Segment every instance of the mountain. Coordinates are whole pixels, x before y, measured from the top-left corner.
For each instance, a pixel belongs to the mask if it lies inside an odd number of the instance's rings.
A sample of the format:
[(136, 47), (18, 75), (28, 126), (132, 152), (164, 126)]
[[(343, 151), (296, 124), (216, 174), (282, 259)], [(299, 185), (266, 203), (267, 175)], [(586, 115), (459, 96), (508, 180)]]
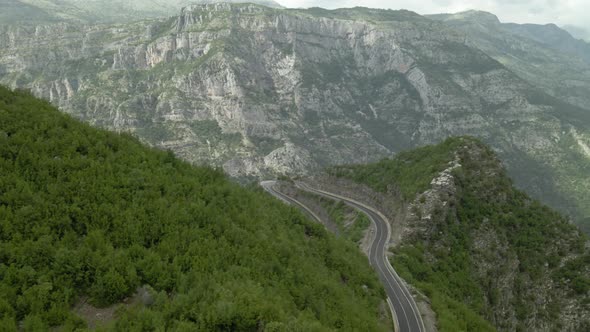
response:
[(575, 38), (583, 40), (587, 42), (590, 42), (590, 32), (586, 29), (577, 26), (571, 25), (566, 25), (562, 27), (562, 28), (567, 31)]
[[(126, 23), (149, 18), (166, 17), (177, 14), (183, 7), (193, 4), (208, 4), (220, 2), (233, 3), (246, 2), (238, 0), (153, 0), (146, 1), (142, 0), (4, 0), (0, 7), (4, 10), (0, 17), (0, 23), (23, 24), (32, 25), (62, 21), (72, 21), (86, 23)], [(281, 8), (279, 4), (271, 0), (253, 0), (248, 2), (276, 8)]]
[(18, 0), (3, 0), (0, 4), (0, 21), (4, 24), (14, 24), (23, 23), (29, 21), (33, 21), (37, 23), (48, 23), (57, 21), (57, 18), (41, 8), (24, 3)]
[[(531, 194), (572, 215), (580, 225), (590, 225), (590, 208), (584, 198), (590, 196), (590, 113), (585, 107), (585, 63), (574, 56), (558, 56), (572, 65), (569, 71), (579, 87), (562, 99), (548, 87), (558, 84), (546, 78), (556, 77), (548, 66), (539, 82), (496, 59), (490, 50), (473, 44), (459, 28), (446, 21), (433, 20), (411, 12), (361, 8), (333, 10), (315, 8), (307, 10), (279, 9), (249, 4), (210, 4), (185, 7), (178, 16), (125, 24), (105, 25), (56, 24), (35, 26), (0, 26), (0, 84), (29, 90), (88, 123), (113, 130), (129, 132), (155, 147), (170, 149), (189, 162), (221, 167), (233, 177), (258, 177), (312, 173), (326, 165), (369, 162), (415, 147), (439, 142), (449, 136), (474, 135), (491, 145), (501, 156), (518, 185)], [(557, 52), (527, 38), (529, 44), (552, 56)]]
[(590, 43), (575, 38), (566, 31), (553, 24), (542, 25), (528, 24), (501, 23), (497, 17), (490, 13), (473, 10), (455, 14), (445, 14), (433, 15), (429, 17), (443, 22), (466, 35), (466, 43), (483, 51), (532, 84), (544, 88), (545, 92), (586, 109), (590, 109)]
[(390, 321), (383, 288), (364, 257), (354, 244), (336, 238), (297, 211), (272, 198), (261, 190), (246, 189), (228, 180), (221, 172), (208, 168), (194, 167), (178, 159), (171, 153), (145, 147), (129, 135), (120, 135), (93, 128), (61, 113), (49, 104), (22, 92), (12, 92), (0, 86), (0, 327), (5, 331), (79, 330), (85, 327), (102, 327), (106, 330), (275, 331), (388, 330)]
[(438, 331), (534, 331), (587, 331), (590, 325), (590, 240), (562, 216), (515, 188), (497, 156), (490, 148), (471, 137), (450, 138), (441, 144), (401, 153), (392, 159), (385, 159), (374, 164), (336, 167), (330, 169), (331, 178), (314, 180), (314, 184), (323, 183), (328, 191), (340, 190), (343, 194), (389, 212), (393, 232), (391, 261), (400, 275), (429, 298), (437, 317)]
[(528, 24), (519, 24), (509, 23), (504, 25), (507, 29), (507, 30), (517, 35), (533, 40), (554, 50), (566, 54), (573, 55), (578, 57), (588, 64), (590, 64), (590, 43), (574, 38), (569, 32), (553, 24), (542, 25)]

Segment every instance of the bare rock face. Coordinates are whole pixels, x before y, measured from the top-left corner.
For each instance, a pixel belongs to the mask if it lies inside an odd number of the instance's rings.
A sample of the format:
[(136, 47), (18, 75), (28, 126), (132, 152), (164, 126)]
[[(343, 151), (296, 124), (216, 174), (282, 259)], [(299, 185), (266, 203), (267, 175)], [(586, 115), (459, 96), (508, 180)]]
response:
[(455, 179), (452, 174), (453, 170), (461, 167), (460, 161), (457, 159), (448, 165), (450, 166), (440, 173), (437, 177), (433, 178), (429, 189), (419, 195), (415, 201), (409, 203), (408, 207), (404, 212), (405, 216), (403, 217), (404, 223), (402, 238), (412, 238), (425, 233), (428, 234), (436, 231), (436, 226), (435, 218), (441, 221), (445, 219), (450, 207), (454, 203), (458, 189), (455, 183)]
[(318, 168), (308, 151), (300, 147), (298, 147), (288, 142), (285, 146), (273, 151), (268, 155), (264, 157), (264, 162), (265, 166), (282, 174), (296, 174), (304, 170), (312, 171)]
[[(449, 136), (475, 135), (492, 145), (502, 156), (519, 184), (537, 196), (569, 211), (579, 211), (584, 205), (580, 197), (590, 193), (588, 186), (568, 186), (583, 175), (579, 167), (564, 168), (562, 161), (574, 159), (579, 163), (590, 163), (573, 134), (588, 140), (589, 113), (544, 94), (481, 51), (465, 43), (465, 35), (439, 22), (409, 12), (360, 9), (329, 11), (317, 10), (283, 10), (254, 5), (215, 3), (185, 7), (176, 17), (125, 24), (89, 25), (62, 23), (34, 27), (12, 26), (0, 27), (0, 83), (16, 88), (25, 88), (59, 106), (65, 111), (98, 126), (132, 133), (153, 146), (170, 149), (190, 162), (222, 167), (231, 175), (261, 177), (285, 173), (305, 174), (325, 165), (374, 161), (404, 149), (437, 142)], [(530, 168), (543, 170), (529, 173)]]

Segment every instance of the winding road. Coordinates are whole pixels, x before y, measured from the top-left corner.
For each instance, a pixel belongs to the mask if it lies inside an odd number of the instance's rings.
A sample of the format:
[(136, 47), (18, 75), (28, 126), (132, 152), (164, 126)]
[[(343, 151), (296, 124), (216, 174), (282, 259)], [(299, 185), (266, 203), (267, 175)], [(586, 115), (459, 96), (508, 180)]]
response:
[[(297, 182), (296, 185), (299, 189), (336, 200), (342, 200), (347, 204), (367, 215), (375, 227), (376, 232), (370, 247), (369, 256), (370, 264), (376, 271), (386, 291), (388, 298), (388, 302), (394, 314), (394, 324), (396, 327), (396, 331), (405, 332), (426, 332), (422, 318), (415, 302), (411, 294), (405, 285), (404, 281), (399, 277), (387, 259), (386, 253), (391, 232), (389, 223), (385, 217), (380, 212), (373, 208), (357, 201), (332, 193), (312, 188), (308, 185), (302, 182)], [(320, 218), (301, 202), (278, 191), (274, 187), (276, 181), (265, 181), (260, 184), (267, 192), (291, 205), (298, 206), (315, 219), (321, 222)]]

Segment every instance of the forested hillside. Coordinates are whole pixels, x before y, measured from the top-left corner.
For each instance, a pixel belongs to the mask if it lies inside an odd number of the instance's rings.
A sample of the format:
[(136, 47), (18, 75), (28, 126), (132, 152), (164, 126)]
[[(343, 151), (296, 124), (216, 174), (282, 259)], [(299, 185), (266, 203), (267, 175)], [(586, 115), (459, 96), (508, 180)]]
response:
[(397, 212), (404, 216), (404, 235), (400, 245), (395, 248), (391, 261), (402, 277), (429, 297), (438, 316), (439, 331), (479, 331), (492, 330), (492, 326), (501, 331), (588, 331), (590, 327), (590, 254), (588, 238), (562, 216), (514, 188), (501, 163), (490, 148), (472, 138), (452, 138), (438, 145), (401, 153), (393, 159), (386, 159), (374, 164), (331, 168), (330, 174), (370, 186), (375, 192), (400, 194), (405, 200), (405, 208)]
[(118, 303), (141, 287), (150, 289), (153, 300), (147, 305), (121, 306), (108, 330), (157, 330), (210, 331), (215, 330), (266, 331), (384, 330), (388, 326), (380, 319), (384, 293), (366, 260), (354, 245), (329, 235), (322, 227), (308, 220), (295, 209), (286, 206), (259, 190), (248, 190), (228, 181), (221, 172), (207, 168), (197, 168), (179, 160), (170, 153), (144, 147), (133, 137), (95, 129), (60, 113), (48, 103), (38, 100), (23, 92), (12, 92), (0, 86), (0, 325), (3, 331), (16, 331), (20, 326), (29, 331), (41, 331), (53, 326), (68, 331), (87, 324), (70, 310), (81, 297), (88, 297), (93, 305), (99, 307)]

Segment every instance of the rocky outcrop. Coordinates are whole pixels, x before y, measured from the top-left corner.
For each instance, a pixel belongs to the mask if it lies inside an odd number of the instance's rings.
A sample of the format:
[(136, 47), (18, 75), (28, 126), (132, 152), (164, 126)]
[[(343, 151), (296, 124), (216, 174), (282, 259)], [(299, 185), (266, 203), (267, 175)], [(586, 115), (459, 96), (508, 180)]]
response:
[(281, 174), (296, 174), (302, 170), (309, 171), (317, 170), (317, 166), (308, 151), (302, 148), (296, 146), (288, 142), (284, 147), (275, 150), (264, 158), (264, 163), (267, 168), (272, 169)]
[[(465, 206), (465, 196), (496, 200), (496, 208), (506, 207), (506, 219), (514, 213), (507, 207), (511, 204), (508, 193), (505, 189), (506, 179), (500, 162), (478, 144), (467, 143), (456, 153), (456, 158), (447, 168), (432, 179), (429, 189), (417, 196), (404, 211), (402, 245), (413, 245), (417, 243), (430, 248), (431, 252), (452, 250), (449, 246), (452, 236), (444, 231), (449, 223), (461, 229), (460, 235), (468, 242), (471, 278), (481, 285), (485, 295), (485, 317), (500, 331), (512, 331), (520, 329), (540, 331), (550, 331), (556, 328), (567, 331), (580, 331), (586, 329), (590, 316), (586, 303), (588, 294), (583, 292), (574, 293), (557, 277), (569, 262), (588, 255), (588, 243), (582, 244), (588, 240), (575, 228), (559, 224), (564, 222), (553, 213), (554, 220), (537, 221), (537, 228), (542, 226), (553, 235), (547, 240), (541, 255), (546, 261), (539, 262), (535, 273), (526, 265), (523, 252), (508, 233), (517, 231), (509, 227), (506, 220), (491, 220), (484, 216), (482, 221), (466, 219), (458, 215), (478, 206)], [(480, 192), (475, 193), (464, 183), (476, 181), (486, 184), (479, 188)], [(517, 223), (530, 223), (526, 215), (517, 215)], [(589, 267), (581, 263), (577, 268), (581, 274), (586, 274)], [(434, 266), (436, 259), (434, 255), (427, 255)], [(462, 173), (463, 180), (457, 180), (457, 170)], [(527, 241), (529, 237), (520, 235)], [(468, 204), (474, 204), (473, 198)]]
[[(575, 107), (550, 98), (482, 52), (465, 43), (465, 35), (445, 25), (410, 12), (357, 9), (332, 11), (272, 9), (255, 5), (219, 3), (186, 7), (177, 17), (116, 25), (79, 25), (67, 23), (29, 27), (0, 27), (0, 83), (19, 88), (26, 88), (60, 106), (63, 110), (98, 126), (133, 133), (149, 144), (172, 150), (190, 162), (220, 166), (232, 175), (262, 177), (285, 173), (308, 173), (324, 165), (373, 161), (411, 147), (437, 142), (448, 136), (469, 134), (481, 137), (501, 153), (519, 184), (546, 201), (559, 205), (562, 193), (575, 197), (583, 197), (583, 190), (560, 186), (582, 176), (579, 171), (558, 172), (562, 160), (579, 157), (580, 147), (565, 144), (573, 139), (572, 130), (586, 136), (586, 113)], [(541, 175), (526, 171), (530, 167), (545, 169)], [(571, 212), (578, 207), (566, 206)]]

